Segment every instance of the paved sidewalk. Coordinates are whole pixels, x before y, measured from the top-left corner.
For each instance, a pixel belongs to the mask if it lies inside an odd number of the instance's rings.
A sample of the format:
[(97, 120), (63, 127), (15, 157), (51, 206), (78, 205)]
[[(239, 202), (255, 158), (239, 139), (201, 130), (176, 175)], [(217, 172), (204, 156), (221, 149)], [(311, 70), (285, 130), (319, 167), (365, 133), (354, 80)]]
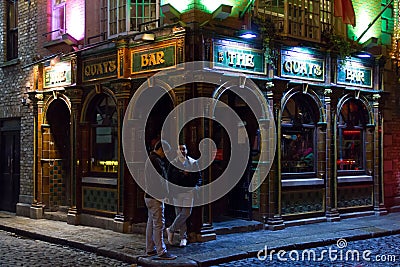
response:
[(317, 246), (336, 244), (338, 239), (343, 238), (349, 241), (400, 233), (400, 213), (393, 213), (383, 216), (372, 216), (344, 219), (338, 222), (324, 222), (288, 227), (283, 230), (276, 231), (262, 230), (251, 232), (218, 235), (216, 240), (203, 243), (193, 243), (184, 248), (170, 247), (168, 251), (179, 256), (175, 261), (156, 261), (153, 256), (149, 258), (143, 257), (145, 240), (144, 234), (125, 234), (93, 227), (69, 225), (64, 222), (43, 219), (35, 220), (0, 212), (0, 229), (32, 238), (59, 244), (67, 245), (131, 263), (136, 263), (141, 266), (207, 266), (244, 258), (256, 256), (259, 250), (267, 246), (269, 250), (276, 250), (283, 249), (287, 250), (311, 248)]

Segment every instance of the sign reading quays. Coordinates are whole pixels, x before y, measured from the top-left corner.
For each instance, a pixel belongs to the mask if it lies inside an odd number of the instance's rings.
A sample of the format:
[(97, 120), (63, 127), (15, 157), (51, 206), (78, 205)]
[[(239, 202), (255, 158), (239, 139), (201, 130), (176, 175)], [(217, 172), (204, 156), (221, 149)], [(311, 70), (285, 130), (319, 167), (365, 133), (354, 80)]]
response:
[(324, 82), (324, 60), (315, 56), (311, 54), (303, 53), (292, 51), (286, 50), (282, 50), (281, 63), (281, 75), (284, 77), (291, 77), (301, 79), (317, 81)]
[(156, 47), (150, 49), (146, 48), (135, 50), (131, 52), (132, 63), (131, 74), (141, 73), (148, 72), (156, 70), (164, 69), (172, 67), (176, 65), (176, 47), (175, 42), (171, 44), (167, 44)]
[(372, 79), (372, 67), (367, 66), (360, 62), (350, 60), (343, 63), (342, 61), (338, 61), (338, 67), (339, 65), (337, 76), (337, 83), (347, 85), (359, 87), (373, 88)]
[(116, 55), (111, 55), (106, 57), (96, 58), (92, 58), (88, 60), (83, 61), (83, 70), (82, 68), (83, 76), (83, 81), (85, 82), (94, 80), (98, 80), (108, 78), (116, 77), (117, 73), (117, 59)]
[(264, 54), (261, 50), (248, 47), (245, 44), (234, 42), (220, 40), (216, 40), (213, 44), (213, 68), (244, 72), (248, 73), (261, 74), (265, 74), (266, 69), (265, 66)]

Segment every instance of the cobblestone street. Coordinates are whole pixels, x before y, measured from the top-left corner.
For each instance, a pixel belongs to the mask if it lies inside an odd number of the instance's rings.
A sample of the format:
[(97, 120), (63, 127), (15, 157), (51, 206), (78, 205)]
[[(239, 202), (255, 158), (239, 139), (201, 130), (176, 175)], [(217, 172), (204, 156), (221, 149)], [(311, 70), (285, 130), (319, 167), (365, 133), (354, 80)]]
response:
[(6, 232), (0, 230), (0, 266), (64, 266), (131, 266), (130, 264), (105, 257), (96, 255), (97, 254), (76, 249), (66, 246), (59, 245), (32, 239), (21, 237), (12, 233)]
[[(339, 240), (336, 245), (313, 248), (295, 251), (297, 250), (286, 251), (285, 254), (278, 254), (278, 251), (267, 251), (267, 257), (265, 257), (265, 251), (260, 254), (260, 259), (256, 258), (252, 258), (235, 261), (214, 266), (223, 267), (234, 266), (236, 267), (259, 266), (318, 266), (328, 267), (334, 266), (353, 267), (400, 266), (400, 235), (389, 236), (351, 242), (348, 242), (343, 239)], [(313, 253), (315, 251), (315, 259)]]

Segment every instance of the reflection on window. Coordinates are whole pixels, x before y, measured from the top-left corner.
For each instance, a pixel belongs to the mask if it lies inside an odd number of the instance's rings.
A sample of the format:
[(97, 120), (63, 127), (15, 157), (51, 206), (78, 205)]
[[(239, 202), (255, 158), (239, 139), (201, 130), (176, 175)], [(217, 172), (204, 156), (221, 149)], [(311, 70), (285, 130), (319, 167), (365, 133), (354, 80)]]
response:
[(281, 166), (283, 173), (315, 172), (315, 130), (317, 118), (313, 109), (315, 105), (310, 101), (308, 97), (297, 94), (288, 100), (282, 114), (282, 128), (281, 151), (282, 151)]
[(117, 115), (115, 103), (109, 96), (103, 95), (95, 100), (94, 111), (91, 121), (92, 121), (92, 142), (91, 171), (99, 173), (113, 173), (117, 172), (118, 165), (117, 152), (117, 147), (118, 143), (117, 136)]
[(109, 28), (109, 35), (112, 36), (129, 32), (136, 32), (140, 31), (149, 30), (158, 27), (159, 23), (154, 20), (159, 19), (159, 12), (160, 0), (134, 0), (130, 1), (122, 0), (108, 0), (108, 6), (109, 22), (108, 20)]
[(367, 111), (361, 102), (349, 100), (343, 105), (339, 115), (338, 128), (338, 153), (337, 166), (338, 170), (359, 170), (364, 169), (364, 127), (367, 121)]
[(7, 60), (17, 59), (18, 55), (18, 1), (16, 0), (8, 0), (6, 4), (7, 12), (7, 51), (6, 56)]
[(66, 18), (66, 7), (65, 9), (66, 4), (66, 0), (53, 0), (52, 13), (52, 28), (51, 32), (52, 40), (59, 39), (61, 38), (62, 34), (66, 33), (65, 32)]

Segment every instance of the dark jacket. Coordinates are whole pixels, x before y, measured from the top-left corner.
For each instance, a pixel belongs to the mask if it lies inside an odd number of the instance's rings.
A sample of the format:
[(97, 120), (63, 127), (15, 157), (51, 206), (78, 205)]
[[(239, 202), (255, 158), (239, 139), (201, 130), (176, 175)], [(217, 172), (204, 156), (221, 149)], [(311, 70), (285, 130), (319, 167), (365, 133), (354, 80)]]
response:
[[(169, 166), (168, 173), (169, 181), (177, 185), (185, 187), (190, 187), (201, 186), (202, 180), (201, 173), (199, 169), (198, 162), (191, 157), (187, 156), (186, 158), (185, 165), (177, 158), (174, 159)], [(179, 168), (175, 167), (176, 164)]]
[[(162, 158), (152, 151), (149, 156), (148, 160), (146, 161), (145, 168), (145, 178), (146, 192), (149, 190), (155, 195), (152, 196), (147, 193), (145, 194), (145, 197), (150, 198), (163, 199), (168, 196), (168, 186), (166, 182), (168, 179), (167, 169), (168, 170), (167, 162)], [(151, 163), (154, 167), (154, 169), (149, 165)], [(156, 172), (153, 172), (155, 168)]]

